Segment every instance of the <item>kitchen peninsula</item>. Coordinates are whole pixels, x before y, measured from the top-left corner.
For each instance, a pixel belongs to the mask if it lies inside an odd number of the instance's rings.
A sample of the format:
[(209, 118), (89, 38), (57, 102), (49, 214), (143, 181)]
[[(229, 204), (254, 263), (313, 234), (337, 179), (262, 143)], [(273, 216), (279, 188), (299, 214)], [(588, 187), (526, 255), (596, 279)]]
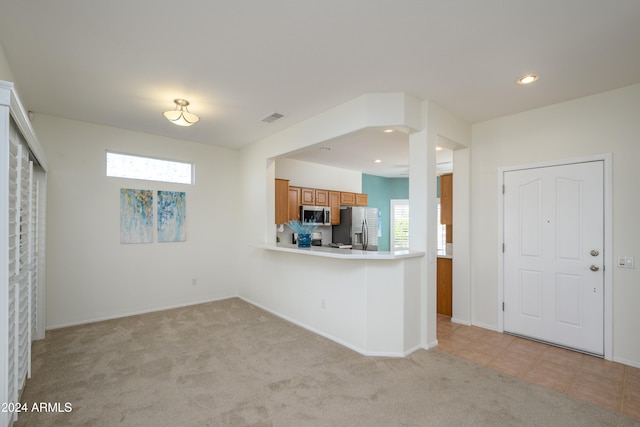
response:
[[(420, 310), (423, 297), (422, 280), (422, 263), (424, 252), (411, 251), (377, 252), (321, 247), (299, 248), (293, 244), (262, 245), (264, 265), (270, 266), (269, 273), (278, 292), (270, 292), (269, 295), (278, 295), (267, 305), (260, 305), (277, 315), (315, 332), (365, 355), (403, 357), (422, 347), (421, 343)], [(295, 309), (291, 309), (290, 301), (296, 301)]]
[(347, 259), (385, 260), (390, 260), (408, 258), (421, 257), (425, 255), (424, 252), (419, 252), (407, 250), (387, 251), (368, 251), (348, 249), (344, 249), (322, 246), (313, 246), (309, 248), (300, 248), (296, 245), (278, 243), (275, 247), (271, 246), (264, 248), (272, 250), (315, 256), (334, 258)]

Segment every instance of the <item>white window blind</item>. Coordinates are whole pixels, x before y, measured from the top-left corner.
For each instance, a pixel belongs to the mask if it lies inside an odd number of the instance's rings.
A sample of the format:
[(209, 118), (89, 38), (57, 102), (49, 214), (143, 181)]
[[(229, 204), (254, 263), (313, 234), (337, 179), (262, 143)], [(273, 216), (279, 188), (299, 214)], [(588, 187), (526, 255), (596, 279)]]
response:
[(393, 250), (409, 249), (409, 201), (406, 199), (392, 199), (390, 207), (391, 209), (391, 234), (390, 232), (391, 239), (390, 246), (392, 251)]

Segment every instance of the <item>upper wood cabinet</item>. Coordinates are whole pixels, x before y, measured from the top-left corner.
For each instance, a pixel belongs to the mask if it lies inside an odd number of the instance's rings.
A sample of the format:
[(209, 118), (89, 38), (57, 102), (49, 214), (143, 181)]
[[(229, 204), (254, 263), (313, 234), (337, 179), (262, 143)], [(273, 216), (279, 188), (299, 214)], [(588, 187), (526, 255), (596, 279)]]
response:
[(336, 225), (340, 224), (340, 192), (334, 191), (329, 191), (329, 202), (331, 221), (331, 225)]
[(348, 206), (368, 206), (368, 195), (366, 194), (346, 192), (340, 192), (340, 204)]
[(317, 190), (310, 188), (302, 188), (301, 191), (301, 205), (307, 205), (314, 206), (315, 204), (315, 191)]
[(355, 205), (358, 206), (368, 206), (368, 195), (366, 194), (360, 194), (356, 193), (355, 196)]
[(290, 181), (285, 179), (275, 178), (275, 224), (285, 224), (290, 221), (300, 221), (300, 207), (304, 205), (307, 206), (321, 206), (330, 207), (331, 211), (331, 224), (336, 225), (340, 224), (340, 206), (368, 206), (368, 195), (366, 194), (298, 187), (289, 185)]
[(340, 204), (343, 205), (355, 205), (355, 193), (345, 192), (341, 192), (340, 195)]
[(288, 200), (289, 184), (289, 180), (279, 179), (275, 178), (275, 224), (283, 224), (289, 222), (289, 205)]
[(440, 203), (441, 207), (440, 216), (440, 224), (453, 225), (453, 204), (452, 200), (453, 194), (453, 177), (452, 173), (447, 175), (441, 175), (440, 180)]
[(315, 192), (315, 206), (329, 206), (329, 191), (327, 190), (322, 190), (316, 189)]
[(302, 188), (296, 187), (291, 187), (290, 185), (288, 193), (288, 205), (289, 221), (299, 221), (300, 219), (301, 193)]

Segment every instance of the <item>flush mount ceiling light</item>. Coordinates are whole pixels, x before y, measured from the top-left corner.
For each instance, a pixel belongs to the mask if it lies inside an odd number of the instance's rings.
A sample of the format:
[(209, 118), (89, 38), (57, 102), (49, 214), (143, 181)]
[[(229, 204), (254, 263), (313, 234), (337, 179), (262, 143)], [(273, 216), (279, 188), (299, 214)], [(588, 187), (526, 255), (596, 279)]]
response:
[(538, 76), (537, 75), (529, 74), (519, 78), (517, 81), (518, 84), (525, 85), (530, 84), (534, 82), (538, 79)]
[(392, 129), (386, 129), (382, 132), (389, 133), (391, 133), (395, 131)]
[(189, 101), (182, 99), (175, 99), (174, 102), (176, 106), (175, 110), (167, 111), (163, 113), (164, 117), (172, 123), (179, 126), (190, 126), (194, 124), (199, 121), (199, 117), (194, 114), (189, 112), (187, 106), (189, 105)]

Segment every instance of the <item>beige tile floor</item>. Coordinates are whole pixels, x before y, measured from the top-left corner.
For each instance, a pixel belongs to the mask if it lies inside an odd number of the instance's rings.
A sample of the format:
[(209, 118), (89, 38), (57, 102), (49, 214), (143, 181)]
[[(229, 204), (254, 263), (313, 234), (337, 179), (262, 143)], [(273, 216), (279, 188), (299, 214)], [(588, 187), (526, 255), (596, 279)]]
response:
[(473, 326), (465, 326), (453, 323), (449, 317), (438, 315), (437, 336), (439, 344), (438, 349), (444, 352), (464, 358), (470, 361), (569, 395), (640, 419), (640, 369), (552, 346)]

